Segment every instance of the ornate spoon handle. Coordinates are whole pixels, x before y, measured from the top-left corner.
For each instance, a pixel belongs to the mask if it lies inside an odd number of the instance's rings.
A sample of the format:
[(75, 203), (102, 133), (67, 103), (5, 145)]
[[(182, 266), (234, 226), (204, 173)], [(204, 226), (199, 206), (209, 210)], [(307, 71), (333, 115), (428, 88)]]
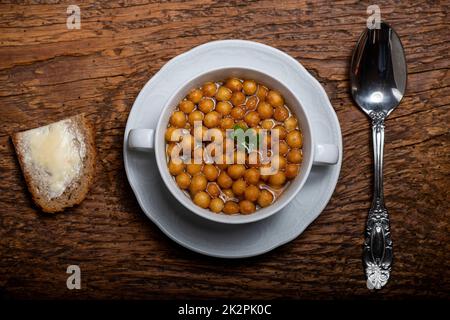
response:
[(392, 260), (392, 242), (390, 236), (389, 216), (384, 204), (383, 189), (383, 158), (384, 136), (384, 121), (386, 117), (385, 112), (373, 112), (369, 115), (372, 120), (372, 127), (374, 154), (374, 193), (372, 206), (369, 211), (365, 234), (363, 261), (367, 278), (367, 285), (369, 289), (381, 289), (387, 282), (390, 275)]

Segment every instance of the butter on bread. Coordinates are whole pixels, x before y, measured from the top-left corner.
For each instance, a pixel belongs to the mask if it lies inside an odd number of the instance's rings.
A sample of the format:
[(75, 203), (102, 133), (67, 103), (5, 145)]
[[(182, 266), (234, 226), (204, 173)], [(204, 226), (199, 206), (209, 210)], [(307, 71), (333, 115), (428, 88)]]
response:
[(13, 143), (29, 190), (35, 203), (44, 211), (50, 213), (62, 211), (66, 208), (81, 203), (85, 198), (94, 179), (96, 155), (94, 133), (93, 127), (83, 113), (45, 126), (17, 133), (12, 136)]

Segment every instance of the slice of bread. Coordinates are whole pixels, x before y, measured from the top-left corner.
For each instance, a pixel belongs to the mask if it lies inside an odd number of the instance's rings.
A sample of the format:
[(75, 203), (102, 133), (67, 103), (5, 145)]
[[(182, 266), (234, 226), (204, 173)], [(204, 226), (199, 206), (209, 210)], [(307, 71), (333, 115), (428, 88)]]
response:
[(66, 208), (79, 204), (84, 200), (94, 179), (96, 156), (94, 133), (93, 127), (83, 113), (45, 126), (17, 133), (12, 136), (13, 143), (29, 190), (35, 203), (45, 212), (52, 213), (62, 211)]

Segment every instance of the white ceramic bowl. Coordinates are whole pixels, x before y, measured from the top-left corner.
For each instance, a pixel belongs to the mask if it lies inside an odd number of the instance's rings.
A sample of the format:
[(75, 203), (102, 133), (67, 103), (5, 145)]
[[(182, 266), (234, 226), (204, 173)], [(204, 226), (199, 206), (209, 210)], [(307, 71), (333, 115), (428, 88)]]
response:
[[(165, 184), (178, 201), (191, 211), (202, 217), (219, 223), (240, 224), (254, 222), (268, 217), (279, 211), (291, 201), (301, 189), (308, 177), (312, 165), (332, 165), (338, 163), (339, 151), (337, 145), (323, 144), (316, 144), (311, 130), (310, 119), (306, 111), (302, 106), (301, 100), (288, 86), (260, 70), (238, 67), (228, 67), (211, 70), (201, 73), (186, 83), (167, 100), (159, 119), (156, 128), (140, 129), (131, 129), (128, 138), (128, 148), (145, 152), (153, 150), (157, 161), (158, 169)], [(166, 157), (165, 140), (164, 135), (171, 114), (178, 104), (186, 95), (192, 89), (200, 86), (207, 81), (221, 81), (230, 77), (252, 79), (265, 85), (269, 88), (279, 91), (284, 98), (287, 105), (299, 120), (299, 126), (303, 135), (303, 158), (299, 174), (272, 205), (258, 210), (254, 213), (249, 215), (235, 215), (217, 214), (196, 205), (191, 200), (178, 186), (168, 170)]]

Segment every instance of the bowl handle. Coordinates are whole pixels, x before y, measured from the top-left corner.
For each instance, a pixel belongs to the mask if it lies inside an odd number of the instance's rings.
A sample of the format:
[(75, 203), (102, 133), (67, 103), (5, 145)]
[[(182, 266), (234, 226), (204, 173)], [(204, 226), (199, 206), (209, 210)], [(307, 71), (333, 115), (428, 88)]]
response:
[(333, 144), (316, 144), (314, 150), (313, 165), (333, 165), (337, 163), (339, 158), (339, 150), (337, 146)]
[(152, 129), (131, 129), (128, 135), (128, 148), (134, 150), (145, 151), (149, 151), (154, 149), (154, 130)]

